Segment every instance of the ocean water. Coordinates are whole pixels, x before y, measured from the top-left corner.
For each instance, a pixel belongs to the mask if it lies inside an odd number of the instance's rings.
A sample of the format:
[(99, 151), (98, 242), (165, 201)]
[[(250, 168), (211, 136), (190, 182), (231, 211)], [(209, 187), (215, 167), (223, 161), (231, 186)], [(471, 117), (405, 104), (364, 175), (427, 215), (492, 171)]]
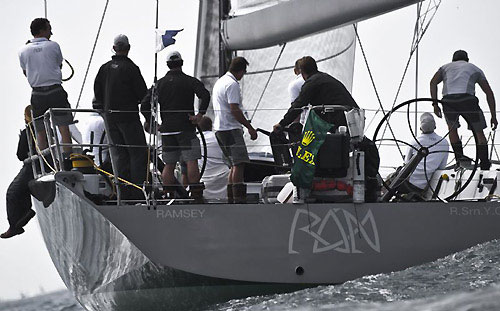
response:
[[(368, 276), (336, 286), (323, 286), (299, 291), (287, 294), (253, 297), (231, 301), (207, 308), (206, 311), (214, 311), (218, 310), (233, 311), (271, 310), (275, 311), (288, 310), (306, 311), (319, 310), (386, 310), (456, 310), (460, 311), (485, 310), (500, 310), (500, 241), (492, 241), (423, 265), (392, 273)], [(78, 311), (83, 310), (69, 292), (65, 291), (9, 302), (0, 302), (0, 311)]]

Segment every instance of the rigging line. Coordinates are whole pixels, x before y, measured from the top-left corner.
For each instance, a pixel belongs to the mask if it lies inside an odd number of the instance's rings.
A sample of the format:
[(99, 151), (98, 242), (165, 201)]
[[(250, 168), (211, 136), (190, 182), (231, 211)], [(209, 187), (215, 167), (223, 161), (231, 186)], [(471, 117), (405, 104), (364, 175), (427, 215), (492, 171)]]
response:
[(286, 42), (285, 42), (282, 47), (280, 52), (277, 58), (272, 71), (271, 71), (267, 81), (261, 94), (256, 106), (255, 107), (253, 111), (253, 113), (250, 119), (250, 121), (252, 121), (254, 116), (255, 116), (257, 110), (260, 105), (266, 90), (267, 90), (269, 84), (276, 68), (281, 57), (283, 53), (286, 46)]
[[(439, 0), (439, 2), (437, 4), (435, 0), (434, 2), (434, 6), (428, 8), (428, 9), (425, 14), (426, 17), (429, 12), (434, 10), (434, 12), (431, 17), (425, 28), (421, 31), (420, 35), (420, 39), (415, 43), (415, 40), (413, 40), (412, 45), (412, 50), (414, 49), (414, 45), (417, 44), (419, 44), (421, 40), (426, 32), (432, 21), (437, 12), (438, 8), (440, 7), (441, 1), (442, 0)], [(381, 110), (379, 109), (377, 109), (376, 114)], [(404, 80), (404, 76), (403, 74), (403, 78)], [(420, 24), (423, 25), (423, 23)]]
[[(376, 86), (372, 72), (367, 59), (366, 54), (359, 35), (356, 24), (353, 24), (354, 29), (356, 37), (362, 53), (368, 73), (375, 93), (381, 110), (385, 115), (385, 111), (379, 95), (378, 90)], [(393, 130), (391, 126), (389, 124), (390, 131), (395, 141), (397, 139), (396, 138)], [(403, 157), (403, 153), (398, 143), (396, 142), (398, 149), (400, 153), (401, 157)], [(371, 121), (368, 126), (368, 128), (371, 123)], [(371, 119), (374, 120), (374, 118)]]
[[(355, 44), (356, 40), (354, 38), (346, 47), (337, 53), (333, 54), (317, 60), (316, 61), (317, 64), (323, 62), (327, 61), (331, 59), (339, 56), (345, 53), (346, 52)], [(247, 72), (245, 75), (252, 75), (266, 73), (273, 71), (274, 70), (265, 69), (267, 70), (263, 70)], [(280, 67), (275, 69), (274, 71), (276, 72), (278, 71), (289, 70), (294, 68), (294, 66), (286, 66), (284, 67)], [(220, 77), (217, 75), (205, 75), (200, 77), (200, 79), (205, 79), (216, 78)]]
[[(79, 105), (83, 91), (88, 75), (89, 71), (95, 51), (98, 40), (102, 27), (103, 23), (107, 10), (109, 2), (109, 0), (106, 0), (106, 2), (104, 10), (101, 18), (100, 23), (94, 43), (90, 57), (84, 77), (83, 81), (78, 98), (76, 106), (76, 110), (79, 106)], [(75, 111), (74, 116), (76, 113)]]
[[(396, 104), (398, 98), (405, 78), (413, 55), (415, 51), (415, 47), (412, 47), (406, 66), (399, 84), (396, 94), (391, 110), (393, 109)], [(439, 1), (439, 2), (435, 7), (435, 8), (434, 12), (426, 26), (420, 33), (420, 37), (416, 41), (416, 45), (418, 46), (421, 40), (426, 32), (436, 13), (440, 5), (441, 1)], [(390, 115), (386, 123), (382, 134), (383, 138), (386, 132), (388, 123), (390, 119)], [(414, 39), (416, 35), (414, 31)]]

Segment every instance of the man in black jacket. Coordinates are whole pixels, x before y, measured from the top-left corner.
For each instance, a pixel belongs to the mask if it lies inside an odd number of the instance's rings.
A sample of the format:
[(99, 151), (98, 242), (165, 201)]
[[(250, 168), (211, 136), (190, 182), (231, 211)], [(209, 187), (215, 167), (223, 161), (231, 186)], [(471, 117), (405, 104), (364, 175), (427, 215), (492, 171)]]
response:
[[(119, 34), (114, 40), (113, 49), (116, 53), (109, 62), (101, 66), (95, 80), (94, 87), (95, 100), (93, 105), (95, 109), (104, 109), (109, 129), (109, 137), (113, 146), (110, 151), (117, 160), (118, 176), (141, 187), (146, 178), (147, 156), (146, 142), (138, 111), (138, 105), (148, 90), (139, 68), (128, 57), (130, 46), (128, 39), (125, 35)], [(139, 199), (144, 198), (141, 191), (136, 188), (127, 187), (123, 194), (124, 199)]]
[[(326, 73), (318, 71), (317, 65), (314, 59), (307, 55), (300, 60), (300, 69), (305, 82), (302, 87), (299, 96), (295, 99), (290, 108), (279, 123), (274, 126), (275, 130), (286, 126), (293, 122), (302, 112), (301, 108), (309, 104), (313, 106), (332, 105), (339, 105), (351, 108), (359, 108), (349, 92), (341, 82)], [(346, 125), (346, 119), (343, 111), (335, 111), (323, 114), (319, 114), (321, 118), (330, 123), (334, 124), (335, 127)]]
[[(202, 202), (203, 185), (199, 183), (200, 177), (197, 160), (201, 158), (200, 142), (196, 134), (196, 125), (206, 112), (210, 101), (210, 94), (201, 81), (182, 72), (183, 61), (179, 52), (173, 51), (167, 57), (167, 65), (170, 70), (165, 76), (158, 81), (157, 88), (158, 100), (160, 105), (162, 124), (159, 130), (162, 134), (163, 160), (166, 164), (162, 173), (162, 178), (167, 192), (173, 193), (172, 187), (175, 183), (174, 171), (177, 162), (181, 160), (187, 164), (187, 176), (191, 197), (197, 202)], [(145, 128), (149, 127), (148, 123), (151, 117), (151, 90), (142, 102), (141, 110), (146, 120)], [(198, 114), (194, 113), (194, 98), (195, 94), (200, 100)]]
[[(8, 188), (6, 196), (6, 205), (9, 224), (9, 228), (7, 231), (0, 235), (0, 237), (6, 239), (24, 233), (23, 227), (35, 216), (35, 211), (31, 210), (32, 205), (30, 192), (28, 184), (33, 178), (33, 172), (31, 164), (23, 164), (21, 169)], [(27, 132), (26, 128), (21, 131), (18, 144), (17, 152), (17, 156), (20, 161), (22, 161), (28, 158), (29, 150)], [(25, 108), (25, 120), (26, 124), (31, 123), (31, 107), (30, 105)]]

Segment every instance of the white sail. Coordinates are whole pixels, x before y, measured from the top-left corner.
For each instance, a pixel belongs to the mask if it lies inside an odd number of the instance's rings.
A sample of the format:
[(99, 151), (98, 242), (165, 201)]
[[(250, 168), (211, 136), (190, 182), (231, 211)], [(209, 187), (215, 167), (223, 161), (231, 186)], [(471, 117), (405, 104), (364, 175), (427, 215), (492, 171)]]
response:
[(252, 2), (257, 5), (262, 6), (267, 3), (271, 6), (244, 15), (236, 16), (223, 22), (222, 26), (224, 43), (229, 50), (241, 50), (263, 48), (286, 42), (322, 31), (350, 24), (416, 3), (422, 0), (312, 0), (266, 1), (249, 1), (232, 1), (233, 6), (242, 5), (241, 10), (248, 9)]
[[(309, 55), (316, 59), (320, 70), (328, 73), (340, 80), (350, 90), (352, 86), (355, 50), (355, 33), (351, 25), (339, 29), (327, 31), (298, 40), (287, 43), (277, 63), (282, 47), (278, 46), (244, 51), (236, 51), (237, 55), (246, 57), (250, 64), (247, 75), (241, 81), (243, 101), (243, 105), (254, 127), (272, 131), (272, 126), (280, 120), (291, 104), (287, 89), (288, 83), (294, 79), (293, 66), (296, 60), (304, 56)], [(219, 29), (219, 1), (213, 1), (201, 0), (200, 5), (200, 11), (196, 69), (196, 74), (210, 91), (218, 77)], [(288, 1), (258, 0), (233, 0), (231, 4), (232, 14), (239, 14), (245, 11), (258, 11)], [(250, 151), (270, 151), (270, 145), (268, 137), (261, 134), (256, 141), (252, 141), (247, 137), (246, 141)]]

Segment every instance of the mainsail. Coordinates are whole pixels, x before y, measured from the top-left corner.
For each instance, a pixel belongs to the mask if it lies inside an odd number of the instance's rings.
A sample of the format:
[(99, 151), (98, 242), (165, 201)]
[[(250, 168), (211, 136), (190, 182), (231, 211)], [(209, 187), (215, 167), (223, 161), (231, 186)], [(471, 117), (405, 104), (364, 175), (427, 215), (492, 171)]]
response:
[[(288, 84), (294, 79), (293, 66), (298, 58), (309, 55), (316, 59), (320, 70), (328, 73), (343, 82), (350, 91), (352, 87), (356, 40), (353, 26), (349, 23), (418, 2), (417, 0), (382, 0), (378, 1), (312, 0), (305, 1), (289, 0), (231, 0), (230, 18), (219, 24), (219, 1), (200, 0), (199, 26), (195, 75), (200, 78), (207, 88), (211, 89), (219, 74), (219, 34), (222, 33), (225, 47), (231, 49), (236, 55), (245, 57), (250, 63), (247, 74), (241, 82), (242, 88), (243, 105), (254, 127), (269, 130), (279, 121), (291, 104), (287, 89)], [(308, 21), (317, 21), (317, 9), (320, 2), (322, 7), (326, 2), (331, 5), (338, 4), (330, 13), (337, 12), (331, 18), (342, 16), (340, 21), (315, 23), (306, 27), (307, 31), (297, 29), (289, 24), (305, 24), (304, 18), (298, 16), (306, 16)], [(269, 139), (261, 134), (256, 141), (247, 140), (249, 151), (270, 151)], [(282, 23), (281, 27), (266, 28), (267, 22)], [(251, 28), (248, 23), (244, 32), (238, 27), (252, 20)], [(339, 28), (331, 29), (341, 25), (347, 25)], [(273, 17), (269, 18), (270, 11)]]

